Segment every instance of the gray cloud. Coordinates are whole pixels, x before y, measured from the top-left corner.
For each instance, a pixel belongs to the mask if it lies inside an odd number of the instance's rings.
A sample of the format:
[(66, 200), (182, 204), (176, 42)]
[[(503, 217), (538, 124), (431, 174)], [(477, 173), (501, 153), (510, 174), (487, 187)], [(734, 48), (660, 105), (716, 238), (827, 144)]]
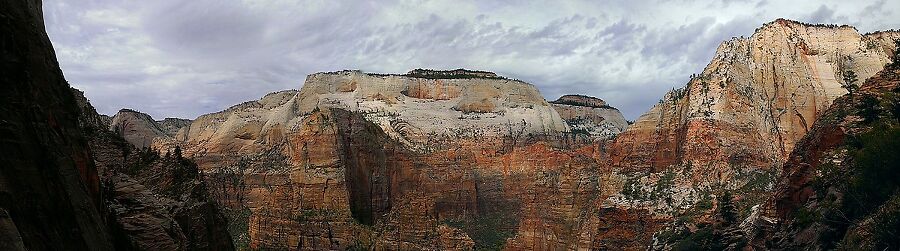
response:
[(83, 90), (102, 113), (112, 113), (124, 107), (140, 110), (159, 118), (173, 116), (192, 118), (279, 90), (300, 88), (306, 75), (314, 72), (353, 69), (377, 72), (403, 72), (415, 68), (467, 68), (493, 71), (537, 85), (549, 100), (563, 94), (576, 93), (597, 96), (607, 100), (633, 119), (651, 107), (667, 90), (684, 85), (690, 74), (701, 71), (721, 41), (737, 36), (748, 36), (763, 23), (782, 17), (808, 22), (844, 23), (856, 26), (863, 32), (900, 27), (900, 20), (891, 19), (892, 10), (900, 9), (897, 1), (811, 1), (773, 4), (762, 0), (680, 1), (542, 1), (534, 0), (498, 1), (433, 1), (411, 0), (373, 1), (273, 1), (208, 0), (174, 1), (75, 0), (77, 1), (44, 1), (46, 24), (64, 72), (72, 85)]

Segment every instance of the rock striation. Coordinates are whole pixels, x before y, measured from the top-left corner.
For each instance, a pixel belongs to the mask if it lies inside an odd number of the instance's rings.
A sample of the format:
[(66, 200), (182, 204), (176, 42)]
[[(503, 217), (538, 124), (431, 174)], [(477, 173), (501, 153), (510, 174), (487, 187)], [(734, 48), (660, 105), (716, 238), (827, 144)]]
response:
[(900, 155), (895, 150), (900, 138), (900, 62), (866, 80), (858, 92), (837, 98), (820, 116), (812, 126), (808, 134), (800, 140), (786, 161), (771, 193), (767, 193), (767, 201), (757, 207), (739, 224), (717, 223), (692, 231), (690, 235), (677, 238), (669, 248), (692, 245), (713, 245), (734, 250), (758, 249), (763, 250), (796, 250), (800, 249), (823, 250), (851, 247), (866, 250), (889, 250), (900, 246), (895, 235), (900, 215), (900, 181), (895, 176), (885, 175), (900, 169), (896, 162)]
[(779, 224), (754, 226), (753, 244), (787, 248), (805, 248), (832, 249), (838, 247), (857, 247), (861, 249), (891, 249), (900, 247), (900, 243), (890, 233), (896, 231), (900, 214), (900, 179), (885, 174), (900, 170), (895, 162), (900, 157), (895, 150), (900, 136), (900, 67), (894, 66), (879, 73), (865, 81), (858, 92), (835, 100), (833, 104), (813, 126), (807, 136), (801, 140), (783, 167), (783, 171), (769, 200), (764, 205), (765, 215)]

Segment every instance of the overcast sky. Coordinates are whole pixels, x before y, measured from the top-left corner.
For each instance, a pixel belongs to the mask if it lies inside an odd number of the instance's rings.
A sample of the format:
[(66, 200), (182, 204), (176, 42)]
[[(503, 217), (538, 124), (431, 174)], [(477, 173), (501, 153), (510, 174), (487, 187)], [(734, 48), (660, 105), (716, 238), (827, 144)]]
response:
[(402, 73), (415, 68), (453, 69), (463, 68), (489, 71), (535, 84), (549, 101), (563, 94), (584, 94), (603, 98), (632, 120), (650, 108), (668, 89), (683, 86), (691, 74), (701, 72), (720, 42), (732, 37), (749, 36), (756, 27), (780, 17), (811, 23), (851, 24), (863, 32), (900, 28), (900, 0), (815, 1), (768, 1), (764, 0), (678, 1), (428, 1), (242, 0), (133, 1), (117, 0), (44, 0), (44, 10), (47, 28), (63, 71), (70, 84), (82, 90), (102, 114), (114, 114), (119, 108), (131, 108), (151, 114), (155, 118), (173, 117), (194, 118), (202, 114), (219, 111), (243, 101), (254, 100), (272, 91), (301, 88), (307, 73), (356, 68), (367, 72)]

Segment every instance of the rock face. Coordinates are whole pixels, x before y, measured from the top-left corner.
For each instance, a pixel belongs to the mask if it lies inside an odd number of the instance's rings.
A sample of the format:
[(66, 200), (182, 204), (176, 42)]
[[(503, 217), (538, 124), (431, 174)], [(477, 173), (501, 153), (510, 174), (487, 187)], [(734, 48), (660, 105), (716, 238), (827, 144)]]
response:
[(720, 45), (712, 62), (683, 88), (671, 91), (621, 135), (610, 149), (610, 165), (624, 168), (660, 170), (679, 163), (705, 167), (695, 169), (695, 173), (705, 172), (709, 169), (725, 169), (737, 165), (767, 168), (780, 165), (793, 149), (796, 142), (805, 135), (815, 120), (831, 103), (835, 98), (846, 93), (840, 86), (843, 72), (853, 71), (862, 79), (866, 79), (882, 69), (889, 60), (888, 53), (893, 48), (893, 39), (900, 37), (900, 32), (886, 32), (861, 35), (852, 27), (811, 25), (780, 19), (760, 27), (750, 38), (735, 38)]
[(690, 235), (679, 239), (675, 246), (691, 246), (684, 243), (712, 245), (733, 250), (826, 250), (848, 248), (864, 250), (890, 250), (900, 247), (895, 234), (900, 227), (900, 179), (888, 174), (900, 171), (900, 156), (895, 149), (900, 145), (900, 73), (900, 61), (865, 81), (860, 90), (852, 95), (845, 95), (836, 99), (830, 107), (822, 112), (806, 136), (799, 141), (787, 160), (772, 192), (767, 194), (768, 199), (764, 204), (754, 207), (753, 212), (739, 224), (715, 224), (699, 229)]
[(864, 80), (882, 69), (894, 49), (893, 39), (900, 38), (899, 32), (883, 32), (861, 35), (853, 27), (812, 25), (780, 19), (760, 27), (750, 38), (735, 38), (720, 45), (714, 58), (701, 74), (694, 76), (684, 88), (673, 90), (605, 148), (607, 154), (600, 156), (602, 162), (616, 173), (625, 176), (624, 190), (612, 200), (619, 204), (648, 209), (662, 216), (689, 220), (680, 222), (688, 225), (712, 223), (709, 214), (716, 212), (715, 203), (726, 190), (735, 194), (735, 206), (742, 217), (748, 215), (751, 207), (764, 202), (778, 175), (779, 169), (795, 146), (836, 97), (847, 93), (840, 86), (843, 72), (853, 71)]
[(97, 171), (91, 158), (91, 151), (79, 128), (77, 104), (58, 66), (53, 49), (43, 27), (40, 1), (3, 1), (0, 5), (0, 46), (0, 85), (0, 126), (0, 160), (3, 164), (0, 170), (0, 233), (3, 241), (0, 245), (1, 250), (113, 250), (113, 242), (101, 214), (102, 197)]
[(900, 180), (895, 176), (887, 175), (900, 170), (896, 161), (900, 156), (896, 151), (900, 136), (900, 67), (892, 67), (881, 72), (865, 81), (858, 93), (841, 97), (817, 120), (808, 135), (801, 140), (784, 165), (782, 174), (771, 198), (765, 205), (767, 216), (778, 220), (779, 224), (757, 236), (756, 243), (786, 248), (801, 248), (831, 249), (841, 246), (872, 250), (894, 249), (900, 247), (895, 235), (889, 234), (897, 230), (900, 217)]
[[(415, 70), (407, 75), (376, 75), (353, 71), (309, 75), (295, 103), (300, 114), (307, 113), (320, 106), (338, 108), (370, 114), (371, 120), (385, 129), (386, 133), (411, 146), (422, 147), (440, 147), (439, 143), (427, 142), (432, 139), (453, 137), (462, 132), (495, 136), (514, 133), (527, 134), (545, 134), (568, 131), (566, 125), (559, 116), (543, 98), (534, 86), (520, 81), (495, 77), (483, 78), (478, 75), (446, 76), (449, 78), (439, 78), (440, 74), (433, 73), (425, 78), (417, 78)], [(486, 74), (481, 71), (472, 74)]]
[[(80, 110), (78, 118), (82, 133), (89, 141), (92, 158), (99, 174), (100, 188), (103, 193), (103, 212), (117, 249), (142, 250), (233, 250), (233, 243), (227, 230), (227, 223), (217, 203), (209, 197), (209, 192), (204, 181), (199, 177), (196, 165), (174, 152), (169, 152), (162, 156), (157, 152), (148, 148), (139, 149), (117, 133), (109, 130), (110, 126), (97, 112), (78, 89), (71, 89)], [(135, 117), (150, 117), (139, 114)]]
[(155, 121), (150, 115), (129, 109), (122, 109), (110, 119), (110, 130), (116, 133), (138, 148), (146, 148), (150, 147), (155, 139), (159, 138), (163, 140), (175, 136), (180, 129), (189, 125), (192, 121), (185, 119), (169, 118), (159, 121)]
[[(259, 100), (242, 103), (220, 112), (201, 116), (169, 142), (156, 145), (161, 148), (179, 145), (207, 174), (217, 199), (232, 208), (231, 219), (246, 227), (246, 231), (233, 233), (239, 244), (255, 248), (342, 249), (355, 248), (396, 249), (454, 249), (493, 248), (524, 249), (599, 248), (616, 246), (641, 247), (652, 237), (643, 231), (659, 228), (661, 221), (652, 217), (633, 217), (648, 213), (643, 209), (603, 209), (602, 200), (620, 189), (601, 180), (617, 178), (602, 176), (593, 155), (598, 154), (596, 146), (573, 140), (569, 127), (553, 106), (546, 102), (532, 85), (483, 72), (457, 70), (446, 72), (415, 70), (403, 75), (371, 74), (354, 71), (310, 74), (302, 89), (271, 93)], [(581, 116), (593, 115), (595, 107), (573, 107), (559, 106)], [(602, 215), (616, 216), (608, 220)]]
[(613, 137), (624, 131), (628, 127), (628, 123), (620, 112), (615, 108), (610, 106), (604, 101), (598, 98), (580, 95), (565, 95), (554, 101), (550, 102), (552, 106), (568, 124), (571, 132), (582, 135), (586, 137), (598, 139), (608, 139)]

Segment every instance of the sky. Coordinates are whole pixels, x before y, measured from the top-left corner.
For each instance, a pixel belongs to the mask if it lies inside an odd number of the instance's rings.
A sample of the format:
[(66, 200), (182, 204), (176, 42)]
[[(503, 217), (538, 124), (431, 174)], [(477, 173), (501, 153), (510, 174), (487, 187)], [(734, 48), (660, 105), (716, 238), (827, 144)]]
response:
[(112, 114), (125, 107), (151, 114), (156, 120), (168, 117), (194, 118), (280, 90), (301, 88), (308, 73), (352, 69), (381, 73), (403, 73), (416, 68), (447, 69), (463, 68), (490, 71), (536, 85), (548, 101), (565, 94), (582, 94), (602, 98), (632, 120), (651, 108), (667, 91), (684, 85), (692, 74), (700, 72), (711, 59), (718, 44), (733, 37), (750, 36), (757, 27), (780, 17), (810, 23), (849, 24), (864, 32), (900, 28), (900, 0), (815, 1), (733, 0), (705, 1), (684, 0), (666, 1), (536, 1), (528, 0), (434, 1), (404, 0), (360, 1), (316, 0), (152, 0), (44, 0), (45, 24), (66, 78), (72, 86), (82, 90), (101, 114)]

